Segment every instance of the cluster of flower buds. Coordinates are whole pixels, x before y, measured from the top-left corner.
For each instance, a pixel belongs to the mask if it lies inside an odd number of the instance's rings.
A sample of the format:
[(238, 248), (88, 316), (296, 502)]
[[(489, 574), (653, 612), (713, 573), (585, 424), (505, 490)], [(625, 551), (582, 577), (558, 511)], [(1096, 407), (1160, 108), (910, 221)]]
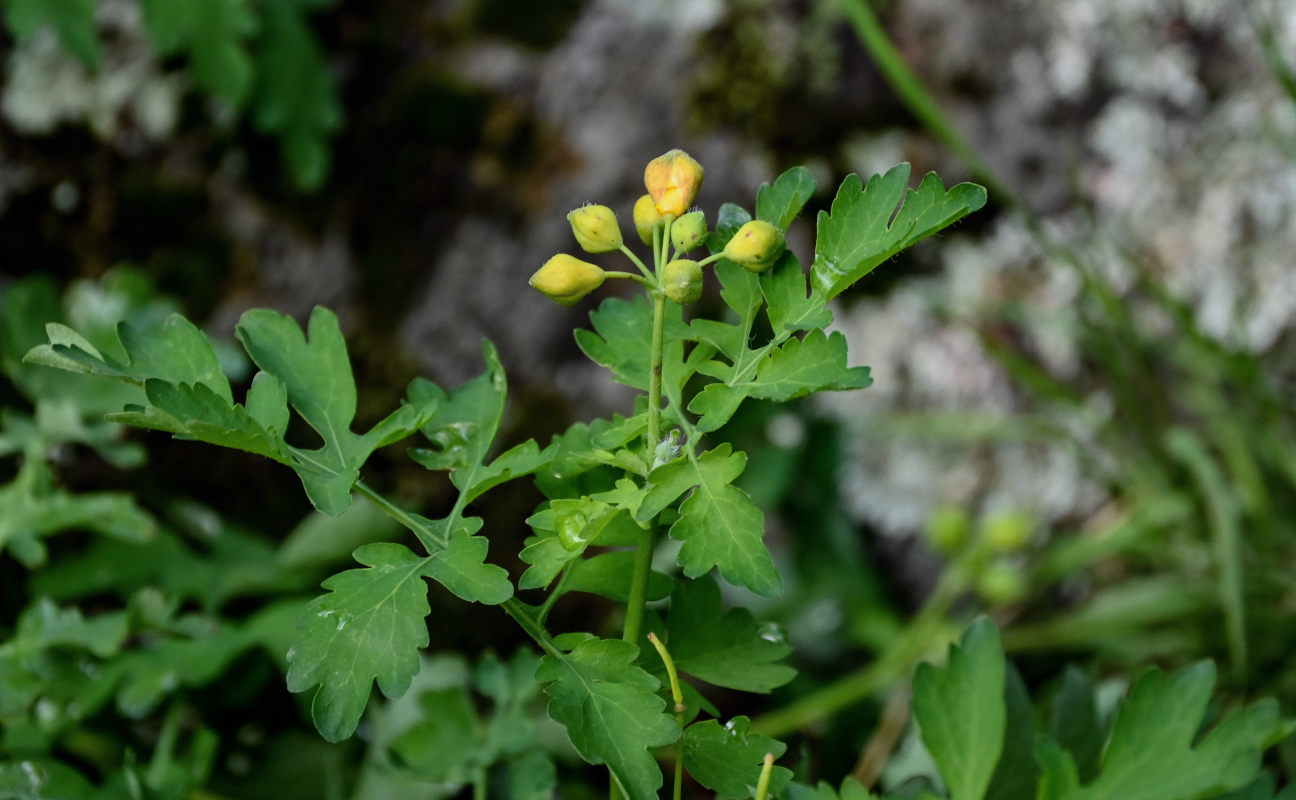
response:
[[(633, 217), (636, 232), (643, 243), (654, 248), (654, 271), (647, 268), (626, 248), (615, 213), (605, 205), (586, 205), (567, 214), (577, 243), (586, 252), (594, 254), (623, 251), (634, 261), (644, 275), (608, 271), (564, 253), (551, 258), (530, 278), (530, 285), (563, 305), (575, 303), (610, 277), (634, 278), (677, 303), (692, 303), (701, 296), (703, 284), (702, 266), (723, 256), (755, 272), (767, 270), (784, 250), (783, 234), (769, 222), (753, 221), (741, 227), (721, 253), (696, 261), (679, 257), (703, 245), (709, 230), (704, 212), (690, 209), (705, 175), (701, 165), (682, 150), (674, 149), (650, 161), (643, 176), (647, 192), (634, 204)], [(666, 252), (673, 246), (676, 258), (667, 261)]]

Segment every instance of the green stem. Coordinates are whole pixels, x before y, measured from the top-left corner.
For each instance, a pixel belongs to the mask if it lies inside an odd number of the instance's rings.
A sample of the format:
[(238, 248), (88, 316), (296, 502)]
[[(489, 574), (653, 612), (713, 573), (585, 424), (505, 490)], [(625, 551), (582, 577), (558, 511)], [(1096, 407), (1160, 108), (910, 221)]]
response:
[[(663, 293), (653, 290), (651, 294), (653, 301), (653, 317), (649, 379), (649, 394), (647, 412), (647, 451), (651, 454), (661, 438), (662, 364), (664, 344), (665, 313), (667, 299)], [(636, 542), (636, 555), (622, 636), (623, 640), (637, 644), (641, 634), (656, 531), (654, 522), (638, 534)], [(663, 226), (654, 230), (654, 261), (659, 279), (663, 268), (671, 224), (670, 218)]]
[(940, 106), (926, 90), (894, 47), (866, 0), (839, 0), (863, 44), (884, 76), (902, 101), (938, 140), (946, 145), (991, 192), (1015, 207), (1024, 207), (1019, 198), (997, 178), (994, 172), (965, 138), (955, 128), (941, 110)]
[(648, 269), (641, 259), (623, 243), (620, 247), (619, 250), (630, 259), (641, 272), (644, 277), (651, 280), (654, 276), (652, 271)]
[(759, 777), (756, 789), (755, 800), (766, 800), (772, 775), (772, 769), (775, 758), (772, 753), (767, 753), (764, 757), (762, 770)]
[(945, 617), (955, 601), (968, 587), (974, 561), (983, 556), (975, 545), (946, 568), (923, 608), (899, 636), (868, 665), (778, 710), (753, 720), (751, 732), (776, 737), (801, 729), (865, 698), (905, 677), (912, 668), (915, 661), (949, 638)]
[(655, 634), (650, 631), (647, 636), (650, 642), (657, 651), (666, 668), (672, 696), (677, 722), (681, 731), (681, 737), (676, 741), (673, 789), (673, 800), (681, 800), (684, 753), (684, 742), (682, 734), (685, 726), (685, 719), (684, 715), (687, 710), (687, 706), (684, 701), (676, 667), (668, 651)]
[(619, 271), (605, 271), (604, 274), (606, 278), (616, 278), (629, 279), (637, 282), (651, 290), (656, 288), (656, 284), (648, 277), (629, 272)]

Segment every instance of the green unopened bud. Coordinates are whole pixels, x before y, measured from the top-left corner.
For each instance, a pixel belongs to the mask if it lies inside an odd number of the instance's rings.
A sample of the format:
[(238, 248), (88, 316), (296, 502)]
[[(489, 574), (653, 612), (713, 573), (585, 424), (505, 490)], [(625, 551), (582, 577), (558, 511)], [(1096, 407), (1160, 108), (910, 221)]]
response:
[(1019, 569), (1006, 562), (993, 562), (985, 567), (976, 580), (976, 590), (991, 606), (1003, 606), (1022, 600), (1030, 590), (1026, 579)]
[(703, 179), (704, 171), (699, 163), (682, 150), (673, 149), (649, 162), (645, 170), (645, 184), (659, 214), (678, 217), (684, 214), (694, 201)]
[(645, 245), (652, 246), (653, 230), (662, 224), (663, 220), (656, 207), (650, 195), (645, 194), (636, 201), (633, 212), (634, 223), (639, 236)]
[(970, 520), (966, 511), (957, 506), (943, 506), (935, 509), (927, 519), (924, 533), (929, 544), (936, 552), (948, 556), (960, 550), (966, 540)]
[(580, 260), (568, 254), (558, 254), (549, 259), (529, 280), (531, 286), (563, 305), (571, 305), (601, 285), (605, 278), (605, 273), (600, 267)]
[(707, 232), (707, 228), (704, 211), (697, 210), (685, 214), (674, 221), (671, 227), (671, 240), (676, 249), (681, 252), (687, 252), (694, 249), (701, 244)]
[(1034, 526), (1033, 520), (1024, 512), (1013, 510), (999, 511), (986, 520), (983, 525), (982, 534), (987, 547), (994, 551), (1004, 553), (1020, 550), (1030, 541)]
[(677, 259), (666, 264), (664, 268), (662, 289), (668, 298), (681, 305), (695, 302), (701, 296), (703, 285), (702, 269), (698, 262), (685, 259)]
[(584, 251), (591, 253), (602, 253), (618, 250), (623, 244), (622, 236), (615, 214), (609, 207), (602, 205), (588, 205), (570, 212), (567, 216), (576, 239)]
[(753, 220), (744, 224), (735, 234), (723, 250), (724, 257), (741, 265), (753, 272), (761, 272), (771, 266), (784, 249), (783, 236), (776, 226), (762, 220)]

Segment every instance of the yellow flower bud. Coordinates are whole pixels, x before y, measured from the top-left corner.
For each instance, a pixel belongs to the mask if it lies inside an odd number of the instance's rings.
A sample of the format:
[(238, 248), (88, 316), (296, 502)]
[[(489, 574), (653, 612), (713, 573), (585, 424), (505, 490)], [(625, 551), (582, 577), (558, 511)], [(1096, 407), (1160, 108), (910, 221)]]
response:
[(645, 170), (645, 184), (659, 214), (679, 217), (692, 205), (703, 179), (703, 167), (682, 150), (674, 149), (649, 162)]
[(741, 265), (753, 272), (762, 272), (773, 264), (784, 248), (783, 236), (775, 226), (762, 220), (753, 220), (744, 224), (735, 234), (723, 250), (724, 257)]
[(588, 205), (570, 212), (567, 216), (576, 239), (584, 251), (591, 253), (602, 253), (618, 250), (624, 242), (614, 213), (609, 207), (602, 205)]
[(690, 251), (700, 245), (707, 232), (706, 222), (704, 212), (697, 210), (685, 214), (673, 222), (671, 229), (671, 239), (676, 249), (682, 252)]
[(664, 223), (650, 195), (645, 194), (636, 201), (633, 212), (634, 223), (639, 236), (645, 245), (652, 245), (653, 229)]
[(1023, 511), (1004, 510), (996, 513), (985, 521), (982, 532), (986, 545), (995, 552), (1008, 553), (1023, 549), (1030, 541), (1034, 527), (1034, 520)]
[(604, 271), (599, 267), (566, 254), (559, 254), (550, 258), (528, 281), (531, 286), (562, 305), (571, 305), (601, 285), (606, 277)]
[(677, 259), (666, 264), (663, 271), (662, 289), (668, 298), (681, 305), (694, 302), (701, 296), (703, 285), (702, 269), (698, 262), (684, 259)]

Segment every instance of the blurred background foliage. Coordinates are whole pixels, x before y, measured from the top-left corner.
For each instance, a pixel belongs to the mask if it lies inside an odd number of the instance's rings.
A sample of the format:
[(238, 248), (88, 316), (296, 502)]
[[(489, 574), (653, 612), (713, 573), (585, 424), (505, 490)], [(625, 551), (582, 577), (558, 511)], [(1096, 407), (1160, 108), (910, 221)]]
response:
[[(0, 0), (0, 289), (4, 294), (0, 606), (1, 756), (60, 755), (69, 770), (119, 788), (142, 781), (155, 796), (180, 796), (202, 784), (217, 796), (379, 797), (452, 795), (461, 773), (411, 777), (398, 743), (413, 721), (483, 685), (460, 656), (434, 656), (423, 688), (381, 710), (366, 741), (329, 746), (300, 725), (278, 670), (294, 610), (358, 543), (395, 534), (372, 516), (331, 527), (307, 514), (291, 473), (234, 453), (206, 451), (102, 424), (101, 413), (130, 399), (18, 364), (48, 320), (65, 319), (103, 346), (116, 319), (148, 325), (177, 308), (224, 338), (243, 309), (265, 305), (302, 317), (317, 303), (339, 311), (356, 362), (362, 427), (385, 415), (417, 373), (450, 386), (476, 374), (482, 336), (498, 344), (514, 390), (505, 439), (546, 438), (571, 422), (623, 409), (626, 397), (580, 357), (570, 334), (594, 301), (567, 311), (532, 295), (525, 278), (553, 252), (572, 249), (563, 214), (590, 200), (629, 214), (647, 158), (683, 146), (708, 169), (699, 204), (710, 213), (795, 164), (808, 164), (823, 186), (789, 245), (808, 256), (812, 217), (845, 173), (875, 173), (901, 160), (992, 187), (991, 207), (885, 267), (836, 309), (855, 361), (873, 366), (873, 388), (784, 411), (753, 409), (724, 431), (754, 456), (744, 486), (766, 508), (788, 595), (755, 609), (794, 645), (800, 678), (750, 713), (758, 730), (806, 741), (800, 769), (811, 779), (875, 770), (867, 754), (908, 748), (911, 738), (892, 720), (911, 661), (937, 648), (977, 609), (992, 609), (1028, 684), (1050, 688), (1068, 661), (1117, 684), (1137, 665), (1218, 658), (1229, 702), (1272, 693), (1293, 714), (1296, 540), (1296, 6), (1276, 0), (891, 0), (868, 7), (859, 0), (577, 0), (518, 4), (495, 0), (200, 0)], [(498, 615), (432, 593), (433, 617), (458, 621), (433, 639), (447, 651), (512, 653), (519, 642)], [(535, 493), (511, 488), (483, 511), (499, 562), (513, 569)], [(369, 482), (431, 508), (451, 497), (397, 452), (381, 453)], [(502, 752), (492, 774), (518, 796), (545, 797), (554, 780), (521, 754)], [(97, 674), (95, 704), (18, 692)], [(607, 609), (558, 605), (558, 624), (599, 631)], [(882, 779), (902, 783), (909, 758)], [(1296, 753), (1280, 754), (1289, 779)]]

